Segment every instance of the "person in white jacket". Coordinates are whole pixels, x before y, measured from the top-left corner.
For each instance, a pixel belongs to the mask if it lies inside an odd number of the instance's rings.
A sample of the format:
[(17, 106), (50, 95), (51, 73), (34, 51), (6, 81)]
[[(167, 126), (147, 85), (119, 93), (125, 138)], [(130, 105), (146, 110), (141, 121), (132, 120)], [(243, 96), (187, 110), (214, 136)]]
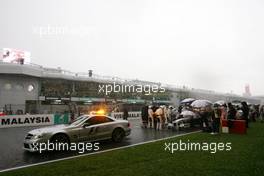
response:
[(153, 120), (154, 122), (153, 113), (152, 106), (149, 106), (148, 111), (148, 124), (149, 128), (152, 128), (153, 126)]
[(162, 106), (160, 106), (155, 112), (155, 113), (157, 120), (157, 129), (160, 130), (164, 128), (165, 121), (164, 110)]

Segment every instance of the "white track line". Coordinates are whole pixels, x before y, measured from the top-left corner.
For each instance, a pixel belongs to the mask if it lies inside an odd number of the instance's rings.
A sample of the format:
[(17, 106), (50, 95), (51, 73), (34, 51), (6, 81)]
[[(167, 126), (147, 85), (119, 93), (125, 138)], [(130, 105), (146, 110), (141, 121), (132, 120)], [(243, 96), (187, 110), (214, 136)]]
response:
[(186, 133), (176, 135), (168, 137), (155, 140), (145, 141), (147, 142), (142, 142), (134, 144), (133, 144), (126, 146), (119, 147), (96, 152), (84, 154), (75, 156), (67, 157), (59, 159), (52, 160), (38, 163), (34, 164), (24, 165), (26, 166), (20, 166), (12, 168), (1, 170), (0, 173), (16, 170), (29, 167), (41, 165), (56, 162), (66, 160), (82, 157), (92, 155), (101, 154), (99, 153), (104, 153), (117, 150), (128, 148), (132, 147), (149, 143), (151, 143), (155, 142), (169, 139), (177, 137), (185, 136), (187, 135), (197, 133), (202, 131), (199, 131), (201, 130), (197, 131)]

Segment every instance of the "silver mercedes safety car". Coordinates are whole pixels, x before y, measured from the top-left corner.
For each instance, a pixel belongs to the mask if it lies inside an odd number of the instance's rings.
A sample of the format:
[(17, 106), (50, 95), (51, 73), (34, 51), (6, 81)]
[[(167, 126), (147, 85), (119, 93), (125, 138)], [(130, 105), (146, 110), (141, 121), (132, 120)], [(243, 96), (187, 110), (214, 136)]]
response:
[(80, 142), (89, 141), (89, 142), (108, 139), (112, 139), (115, 142), (121, 142), (125, 136), (128, 136), (131, 132), (130, 123), (126, 120), (118, 120), (108, 116), (104, 115), (84, 115), (77, 118), (76, 120), (69, 124), (58, 125), (36, 129), (33, 130), (27, 133), (24, 142), (24, 149), (28, 151), (35, 151), (32, 144), (52, 142), (57, 143), (65, 143)]

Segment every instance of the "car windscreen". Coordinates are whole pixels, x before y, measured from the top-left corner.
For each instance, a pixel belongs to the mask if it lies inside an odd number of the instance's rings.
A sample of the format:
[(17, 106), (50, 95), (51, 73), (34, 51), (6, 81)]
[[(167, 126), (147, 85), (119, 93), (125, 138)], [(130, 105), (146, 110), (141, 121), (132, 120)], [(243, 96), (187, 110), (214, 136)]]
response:
[(86, 119), (87, 119), (87, 116), (79, 116), (81, 117), (77, 117), (70, 125), (76, 126), (80, 124)]
[(94, 116), (90, 118), (84, 123), (90, 124), (88, 125), (93, 125), (105, 123), (114, 121), (114, 120), (105, 116)]

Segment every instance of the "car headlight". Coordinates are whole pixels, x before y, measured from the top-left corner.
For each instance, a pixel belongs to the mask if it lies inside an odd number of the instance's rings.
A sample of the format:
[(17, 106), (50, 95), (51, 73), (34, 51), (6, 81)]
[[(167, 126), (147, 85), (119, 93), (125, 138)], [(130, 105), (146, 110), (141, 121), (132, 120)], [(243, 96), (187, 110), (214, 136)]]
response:
[(45, 135), (43, 134), (37, 134), (39, 135), (35, 135), (34, 134), (33, 139), (39, 139), (43, 137)]

